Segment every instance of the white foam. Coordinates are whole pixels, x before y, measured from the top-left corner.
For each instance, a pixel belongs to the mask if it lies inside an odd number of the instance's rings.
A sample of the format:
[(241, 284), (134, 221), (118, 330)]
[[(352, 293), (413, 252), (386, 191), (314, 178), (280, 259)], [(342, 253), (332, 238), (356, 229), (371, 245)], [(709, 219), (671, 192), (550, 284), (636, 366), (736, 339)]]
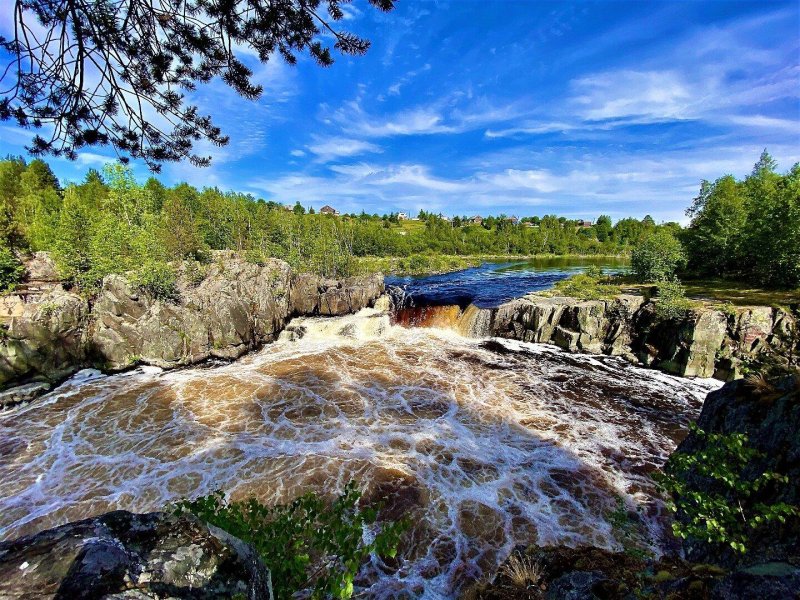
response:
[(411, 490), (415, 543), (395, 573), (369, 564), (359, 581), (370, 597), (389, 598), (405, 590), (421, 590), (424, 598), (453, 598), (466, 577), (476, 578), (502, 560), (517, 543), (619, 545), (605, 516), (620, 495), (631, 509), (640, 509), (651, 546), (658, 551), (662, 536), (661, 508), (646, 472), (664, 462), (689, 420), (698, 414), (704, 394), (719, 382), (682, 379), (634, 367), (619, 359), (566, 354), (554, 347), (494, 339), (509, 352), (496, 353), (481, 340), (463, 338), (451, 330), (391, 328), (383, 315), (368, 311), (341, 319), (303, 319), (292, 323), (304, 331), (301, 339), (284, 339), (231, 365), (161, 373), (161, 369), (140, 369), (120, 375), (74, 378), (26, 410), (0, 414), (0, 539), (8, 538), (111, 509), (154, 510), (181, 496), (195, 496), (221, 488), (237, 496), (254, 495), (266, 502), (285, 501), (307, 490), (335, 493), (352, 477), (368, 487), (378, 483)]

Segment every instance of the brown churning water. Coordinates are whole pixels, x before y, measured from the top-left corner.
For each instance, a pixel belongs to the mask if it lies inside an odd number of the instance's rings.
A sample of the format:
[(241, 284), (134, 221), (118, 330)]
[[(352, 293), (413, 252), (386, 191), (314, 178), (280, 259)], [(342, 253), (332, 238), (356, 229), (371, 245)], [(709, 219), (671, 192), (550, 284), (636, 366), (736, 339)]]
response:
[(605, 515), (616, 506), (616, 496), (641, 515), (642, 528), (654, 550), (662, 548), (661, 509), (647, 474), (663, 462), (699, 411), (705, 393), (719, 383), (681, 379), (634, 367), (619, 359), (567, 354), (549, 346), (467, 338), (453, 331), (464, 316), (456, 309), (447, 308), (396, 316), (396, 323), (432, 326), (407, 328), (392, 325), (386, 315), (370, 310), (338, 319), (297, 319), (284, 339), (231, 365), (166, 372), (149, 368), (111, 377), (85, 372), (33, 404), (0, 414), (0, 540), (113, 509), (158, 510), (171, 500), (224, 488), (236, 499), (252, 495), (266, 502), (284, 502), (309, 489), (334, 495), (350, 478), (360, 481), (368, 499), (386, 498), (388, 514), (411, 513), (414, 524), (398, 565), (367, 564), (359, 581), (367, 597), (388, 598), (406, 591), (427, 598), (452, 598), (464, 582), (490, 572), (518, 544), (590, 544), (613, 548), (619, 546)]

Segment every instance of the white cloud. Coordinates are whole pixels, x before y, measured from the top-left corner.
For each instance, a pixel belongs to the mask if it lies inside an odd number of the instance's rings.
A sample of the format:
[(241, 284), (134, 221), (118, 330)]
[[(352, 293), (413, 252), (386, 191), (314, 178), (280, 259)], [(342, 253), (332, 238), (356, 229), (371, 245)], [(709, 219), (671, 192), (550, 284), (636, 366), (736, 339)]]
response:
[(693, 90), (680, 73), (672, 71), (642, 71), (623, 70), (603, 73), (577, 79), (573, 83), (575, 94), (570, 101), (574, 106), (578, 115), (585, 120), (594, 121), (635, 117), (646, 117), (655, 121), (694, 118), (696, 114), (693, 104), (699, 96), (704, 97), (708, 90)]
[(116, 156), (110, 156), (89, 152), (80, 152), (76, 159), (77, 163), (83, 166), (104, 166), (105, 164), (114, 162), (117, 160)]
[(339, 137), (323, 138), (317, 137), (314, 142), (307, 147), (309, 151), (317, 156), (317, 160), (321, 162), (328, 162), (332, 160), (344, 157), (350, 157), (366, 153), (378, 153), (382, 151), (380, 147), (372, 143), (361, 140), (348, 138)]
[[(442, 176), (428, 165), (416, 163), (382, 164), (357, 163), (332, 165), (323, 172), (286, 174), (273, 179), (259, 178), (247, 183), (252, 189), (267, 193), (269, 198), (286, 203), (298, 198), (327, 203), (347, 212), (382, 212), (423, 209), (448, 214), (500, 213), (524, 215), (552, 213), (574, 217), (594, 218), (600, 214), (609, 214), (616, 218), (651, 214), (658, 220), (687, 220), (683, 212), (696, 194), (702, 179), (714, 179), (728, 172), (740, 177), (750, 171), (761, 150), (759, 145), (750, 146), (706, 147), (687, 151), (658, 149), (646, 153), (566, 152), (556, 155), (517, 148), (478, 157), (471, 164), (458, 164), (456, 175)], [(781, 145), (769, 148), (785, 170), (800, 157), (797, 148)]]
[(306, 155), (306, 152), (300, 149), (294, 149), (290, 151), (290, 155), (296, 157), (302, 157)]

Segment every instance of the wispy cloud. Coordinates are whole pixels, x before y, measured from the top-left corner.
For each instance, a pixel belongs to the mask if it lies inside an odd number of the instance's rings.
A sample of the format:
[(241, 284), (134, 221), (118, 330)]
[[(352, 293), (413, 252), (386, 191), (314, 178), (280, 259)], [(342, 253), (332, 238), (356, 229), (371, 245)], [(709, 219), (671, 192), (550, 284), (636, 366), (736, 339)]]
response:
[(380, 147), (372, 143), (361, 140), (339, 137), (322, 138), (317, 137), (314, 142), (307, 147), (308, 151), (316, 155), (318, 161), (325, 162), (344, 157), (350, 157), (367, 153), (378, 153), (382, 151)]

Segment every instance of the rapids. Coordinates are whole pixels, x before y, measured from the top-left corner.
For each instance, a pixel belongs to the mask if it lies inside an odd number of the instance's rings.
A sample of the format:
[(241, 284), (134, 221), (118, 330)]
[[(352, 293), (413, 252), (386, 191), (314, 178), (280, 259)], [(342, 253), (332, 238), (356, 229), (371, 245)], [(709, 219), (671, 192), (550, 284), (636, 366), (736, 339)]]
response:
[[(640, 527), (643, 539), (656, 553), (664, 548), (660, 506), (647, 474), (663, 463), (699, 412), (704, 395), (719, 382), (682, 379), (635, 367), (615, 358), (567, 354), (553, 347), (492, 339), (470, 339), (444, 328), (406, 328), (391, 324), (387, 315), (369, 309), (351, 317), (295, 319), (279, 341), (234, 363), (166, 372), (151, 367), (109, 377), (86, 370), (33, 404), (0, 413), (0, 540), (114, 509), (156, 511), (172, 500), (222, 489), (239, 498), (252, 495), (266, 502), (284, 502), (309, 489), (333, 494), (353, 477), (362, 484), (367, 499), (387, 498), (384, 514), (393, 517), (405, 511), (414, 523), (397, 563), (366, 565), (360, 577), (361, 596), (392, 598), (404, 591), (425, 598), (453, 598), (464, 583), (490, 572), (518, 544), (590, 544), (618, 549), (619, 542), (607, 516), (621, 497)], [(449, 325), (450, 316), (427, 325)]]

